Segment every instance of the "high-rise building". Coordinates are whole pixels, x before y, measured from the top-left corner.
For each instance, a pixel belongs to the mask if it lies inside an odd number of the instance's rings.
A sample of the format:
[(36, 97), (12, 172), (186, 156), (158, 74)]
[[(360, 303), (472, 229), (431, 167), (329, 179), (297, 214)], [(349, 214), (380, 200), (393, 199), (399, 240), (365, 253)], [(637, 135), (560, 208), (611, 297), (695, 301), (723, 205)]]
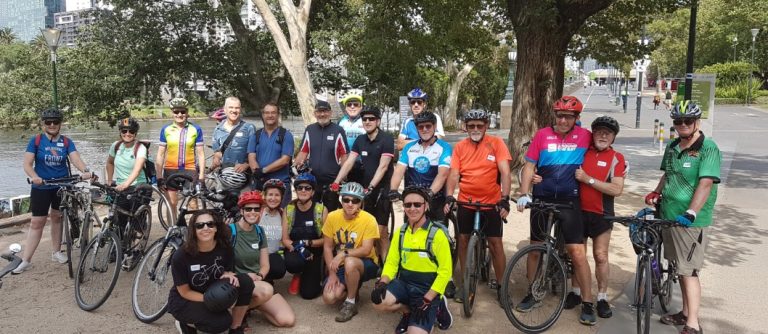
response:
[(40, 34), (40, 28), (53, 27), (54, 23), (54, 13), (64, 11), (64, 0), (26, 0), (22, 1), (16, 0), (0, 0), (0, 28), (10, 28), (17, 37), (23, 41), (30, 41)]
[(96, 4), (96, 0), (66, 0), (66, 4), (65, 9), (67, 12), (71, 12), (85, 9), (89, 9), (94, 8)]
[(94, 22), (95, 18), (91, 9), (87, 9), (83, 10), (80, 10), (55, 13), (55, 23), (54, 27), (61, 30), (61, 36), (60, 45), (63, 46), (72, 47), (76, 45), (78, 36), (80, 36), (84, 27)]

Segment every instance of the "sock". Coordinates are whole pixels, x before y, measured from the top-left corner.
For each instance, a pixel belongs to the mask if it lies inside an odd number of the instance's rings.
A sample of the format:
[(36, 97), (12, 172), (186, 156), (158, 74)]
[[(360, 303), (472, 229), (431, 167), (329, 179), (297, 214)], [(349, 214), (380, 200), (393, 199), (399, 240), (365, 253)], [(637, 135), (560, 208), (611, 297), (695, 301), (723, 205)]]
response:
[(574, 287), (576, 288), (572, 288), (572, 292), (573, 291), (575, 295), (580, 296), (581, 296), (581, 291), (579, 287)]
[(601, 293), (603, 292), (599, 293), (598, 294), (597, 298), (598, 302), (600, 300), (607, 300), (607, 293)]
[(355, 298), (347, 298), (346, 301), (347, 302), (354, 304), (355, 304)]

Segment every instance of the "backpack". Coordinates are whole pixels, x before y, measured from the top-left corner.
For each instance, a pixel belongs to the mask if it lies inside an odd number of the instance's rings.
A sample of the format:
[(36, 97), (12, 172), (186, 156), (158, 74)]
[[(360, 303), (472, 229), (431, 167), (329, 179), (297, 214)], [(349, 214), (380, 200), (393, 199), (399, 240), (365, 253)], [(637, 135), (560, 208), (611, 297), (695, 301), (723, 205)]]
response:
[[(284, 127), (280, 126), (277, 128), (278, 132), (278, 137), (275, 144), (282, 145), (283, 142), (287, 131)], [(263, 132), (263, 128), (259, 128), (255, 133), (256, 139), (256, 145), (258, 146), (260, 139), (261, 133)]]
[[(314, 217), (315, 225), (318, 235), (318, 236), (322, 237), (322, 227), (323, 223), (322, 219), (323, 213), (325, 206), (321, 203), (317, 202), (314, 206)], [(296, 205), (293, 203), (286, 205), (286, 215), (289, 235), (292, 229), (293, 219), (294, 221)]]
[[(155, 163), (151, 158), (149, 152), (149, 148), (152, 142), (146, 141), (140, 141), (140, 140), (135, 143), (133, 153), (134, 158), (136, 158), (139, 147), (139, 143), (145, 146), (147, 153), (147, 157), (145, 160), (143, 168), (142, 168), (148, 183), (152, 184), (156, 183), (156, 174)], [(117, 150), (122, 141), (116, 141), (113, 145), (115, 155), (117, 152)]]
[[(443, 224), (436, 222), (431, 222), (430, 220), (428, 227), (429, 230), (424, 249), (406, 249), (406, 251), (423, 253), (427, 253), (430, 260), (432, 262), (436, 265), (438, 265), (436, 257), (432, 251), (432, 246), (434, 239), (436, 233), (440, 230), (442, 230), (448, 240), (449, 243), (452, 247), (455, 241), (452, 239), (448, 233), (448, 229)], [(409, 224), (405, 223), (401, 225), (400, 236), (398, 248), (399, 252), (403, 250), (404, 237)]]
[[(237, 230), (235, 224), (237, 223), (230, 223), (229, 225), (231, 232), (231, 245), (234, 249), (237, 239), (236, 240)], [(266, 240), (266, 236), (262, 228), (258, 225), (254, 225), (255, 230), (258, 236), (259, 236), (259, 240)]]
[[(63, 140), (64, 147), (67, 152), (65, 156), (65, 162), (67, 166), (67, 169), (68, 175), (72, 176), (71, 175), (71, 168), (68, 156), (69, 152), (68, 148), (69, 146), (69, 138), (63, 135), (59, 135)], [(35, 146), (35, 156), (37, 156), (37, 152), (38, 152), (42, 137), (42, 134), (37, 134), (35, 138), (34, 144)]]

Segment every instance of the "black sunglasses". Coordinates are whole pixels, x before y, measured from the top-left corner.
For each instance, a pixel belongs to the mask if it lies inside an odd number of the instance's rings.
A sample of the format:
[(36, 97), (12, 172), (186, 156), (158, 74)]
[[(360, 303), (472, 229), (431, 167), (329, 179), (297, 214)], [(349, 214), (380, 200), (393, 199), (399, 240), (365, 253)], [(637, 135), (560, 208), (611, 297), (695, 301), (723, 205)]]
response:
[(213, 221), (208, 221), (206, 222), (197, 222), (194, 224), (196, 229), (201, 230), (199, 229), (203, 229), (206, 226), (211, 229), (217, 228), (216, 227), (216, 223)]
[(422, 207), (425, 203), (426, 202), (409, 202), (407, 203), (403, 203), (403, 206), (406, 208), (410, 208), (414, 207), (417, 208), (417, 209)]
[(46, 120), (45, 119), (44, 124), (48, 126), (53, 125), (59, 125), (61, 124), (61, 120)]
[(359, 204), (361, 203), (361, 199), (357, 198), (353, 198), (345, 197), (346, 198), (342, 198), (342, 202), (346, 204), (350, 203), (350, 202), (354, 204)]
[(175, 109), (171, 111), (175, 114), (186, 114), (187, 112), (187, 110), (181, 109)]
[(467, 124), (466, 126), (468, 130), (476, 130), (474, 129), (481, 130), (483, 129), (487, 126), (484, 124)]
[(136, 134), (137, 131), (133, 129), (123, 129), (119, 132), (121, 132), (121, 134), (125, 134), (129, 133), (132, 134)]
[(378, 119), (375, 117), (363, 117), (361, 118), (363, 122), (374, 122)]
[(561, 118), (571, 121), (569, 120), (573, 120), (577, 117), (575, 115), (567, 114), (556, 114), (556, 119), (561, 119)]
[(261, 207), (243, 207), (243, 211), (246, 212), (259, 212), (261, 209)]
[(301, 186), (297, 186), (294, 188), (298, 191), (309, 191), (313, 190), (313, 188), (312, 186), (304, 185), (299, 185)]
[(347, 104), (346, 102), (346, 107), (359, 107), (361, 104), (358, 102), (348, 102)]
[(420, 105), (424, 104), (424, 101), (422, 100), (413, 100), (409, 101), (409, 104), (412, 105), (416, 105), (416, 104)]
[(692, 118), (685, 118), (681, 119), (677, 119), (673, 120), (673, 124), (677, 126), (679, 126), (683, 124), (683, 123), (688, 126), (689, 126), (695, 123), (696, 121), (696, 119)]

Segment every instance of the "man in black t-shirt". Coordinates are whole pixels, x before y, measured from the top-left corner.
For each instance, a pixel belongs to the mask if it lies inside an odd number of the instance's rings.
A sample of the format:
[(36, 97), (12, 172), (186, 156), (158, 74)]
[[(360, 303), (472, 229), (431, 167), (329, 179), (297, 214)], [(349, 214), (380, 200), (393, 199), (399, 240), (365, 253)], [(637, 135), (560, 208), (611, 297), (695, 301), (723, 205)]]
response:
[(388, 133), (380, 130), (381, 112), (377, 107), (365, 107), (360, 114), (363, 126), (366, 132), (367, 136), (358, 136), (353, 145), (348, 158), (341, 168), (333, 184), (338, 185), (355, 167), (355, 161), (360, 157), (362, 162), (361, 169), (362, 180), (352, 180), (366, 186), (366, 195), (363, 209), (373, 215), (377, 220), (380, 237), (378, 249), (383, 260), (386, 256), (390, 241), (387, 228), (390, 207), (388, 203), (389, 183), (393, 172), (392, 161), (394, 157), (394, 138)]

